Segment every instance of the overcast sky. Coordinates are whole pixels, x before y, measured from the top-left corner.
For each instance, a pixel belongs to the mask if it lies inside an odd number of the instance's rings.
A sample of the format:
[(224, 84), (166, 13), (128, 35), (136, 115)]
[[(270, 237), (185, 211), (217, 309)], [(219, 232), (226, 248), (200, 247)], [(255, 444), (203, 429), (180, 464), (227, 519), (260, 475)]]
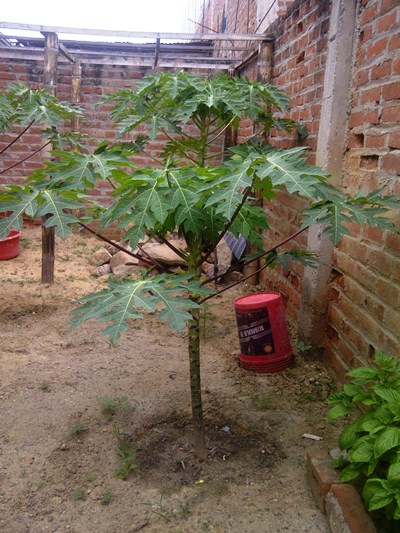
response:
[(203, 0), (118, 0), (114, 1), (72, 0), (61, 2), (54, 0), (1, 0), (0, 21), (29, 24), (59, 26), (77, 28), (102, 29), (109, 29), (146, 32), (180, 32), (184, 33), (194, 31), (188, 22), (188, 18), (194, 18)]

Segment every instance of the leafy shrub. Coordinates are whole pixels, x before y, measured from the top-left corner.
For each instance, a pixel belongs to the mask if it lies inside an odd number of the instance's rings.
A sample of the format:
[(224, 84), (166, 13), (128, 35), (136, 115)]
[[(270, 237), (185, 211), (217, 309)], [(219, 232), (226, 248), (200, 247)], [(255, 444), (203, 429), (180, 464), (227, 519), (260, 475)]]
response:
[(328, 415), (328, 420), (332, 421), (340, 417), (352, 414), (357, 417), (344, 428), (339, 438), (340, 449), (347, 451), (348, 457), (341, 465), (340, 481), (346, 482), (357, 479), (362, 482), (362, 495), (368, 511), (382, 510), (390, 524), (390, 531), (400, 531), (400, 361), (382, 352), (377, 352), (375, 359), (376, 367), (362, 367), (352, 370), (346, 374), (352, 379), (344, 385), (342, 392), (332, 394), (327, 401), (332, 407)]

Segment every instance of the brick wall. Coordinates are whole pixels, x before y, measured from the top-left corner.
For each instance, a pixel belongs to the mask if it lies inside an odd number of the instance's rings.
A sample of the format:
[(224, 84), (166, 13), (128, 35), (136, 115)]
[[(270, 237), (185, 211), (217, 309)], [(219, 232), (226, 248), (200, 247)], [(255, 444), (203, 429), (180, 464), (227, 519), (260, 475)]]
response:
[[(125, 65), (113, 65), (110, 60), (110, 64), (82, 64), (81, 84), (80, 95), (81, 100), (79, 104), (83, 110), (84, 117), (80, 122), (79, 132), (88, 135), (94, 139), (88, 143), (94, 145), (100, 140), (107, 140), (111, 142), (116, 138), (116, 131), (109, 119), (109, 113), (112, 106), (101, 101), (104, 96), (124, 88), (134, 88), (137, 84), (150, 69), (146, 67), (137, 67)], [(43, 73), (43, 57), (28, 62), (21, 53), (21, 58), (0, 62), (0, 90), (16, 82), (24, 82), (32, 88), (37, 89), (42, 87)], [(2, 157), (0, 171), (9, 167), (14, 163), (27, 157), (45, 143), (40, 134), (40, 127), (32, 127), (12, 148), (5, 153), (6, 157)], [(32, 171), (41, 166), (43, 159), (49, 156), (43, 151), (0, 177), (0, 184), (6, 182), (21, 183)], [(141, 153), (133, 156), (131, 160), (139, 166), (156, 166), (155, 160), (161, 153), (167, 138), (160, 133), (155, 139), (150, 141), (146, 147), (146, 152), (149, 156)], [(72, 65), (63, 60), (59, 60), (57, 74), (57, 97), (63, 101), (71, 101), (71, 87)], [(110, 198), (111, 186), (107, 181), (100, 181), (91, 193), (95, 198), (103, 203), (107, 203)], [(13, 134), (0, 137), (0, 152), (13, 138)], [(209, 149), (213, 152), (222, 154), (223, 146), (222, 139)], [(136, 136), (137, 132), (131, 136), (133, 140)], [(129, 134), (123, 138), (129, 139)]]
[[(4, 89), (10, 85), (19, 82), (25, 83), (33, 88), (40, 88), (43, 80), (43, 61), (40, 63), (33, 60), (24, 60), (20, 61), (8, 60), (0, 60), (0, 90)], [(1, 170), (9, 167), (28, 156), (34, 151), (44, 144), (44, 142), (40, 135), (40, 128), (33, 126), (27, 132), (13, 148), (4, 153), (1, 160), (2, 166)], [(10, 176), (15, 183), (21, 183), (25, 176), (41, 166), (41, 157), (38, 155), (7, 173), (7, 181)], [(0, 151), (10, 142), (14, 139), (14, 135), (8, 135), (0, 138)], [(0, 175), (0, 184), (2, 180)]]
[(209, 0), (205, 4), (201, 22), (200, 31), (207, 33), (209, 28), (219, 32), (230, 33), (254, 33), (256, 29), (257, 0), (243, 1), (235, 2), (223, 0)]
[[(381, 186), (387, 193), (400, 193), (400, 42), (399, 34), (400, 6), (397, 0), (362, 0), (358, 11), (359, 32), (356, 44), (346, 152), (342, 180), (344, 190), (353, 193), (359, 190), (368, 192)], [(326, 345), (326, 358), (340, 375), (350, 366), (368, 361), (374, 356), (376, 350), (383, 350), (400, 357), (400, 235), (351, 225), (350, 233), (336, 250), (330, 302), (328, 312), (328, 337)], [(400, 229), (399, 212), (393, 214), (394, 221)]]
[[(131, 67), (123, 65), (99, 65), (82, 64), (81, 100), (80, 104), (84, 111), (84, 118), (81, 122), (80, 131), (96, 139), (114, 140), (116, 133), (108, 118), (108, 112), (111, 106), (105, 104), (99, 105), (102, 97), (107, 94), (126, 87), (133, 88), (138, 81), (142, 78), (148, 69), (139, 67)], [(21, 59), (8, 59), (0, 64), (0, 89), (16, 82), (23, 82), (35, 89), (42, 87), (43, 73), (43, 59), (26, 61), (21, 53)], [(40, 127), (33, 127), (7, 152), (0, 162), (5, 169), (15, 162), (23, 159), (42, 146), (44, 142), (40, 135)], [(59, 59), (57, 74), (57, 96), (61, 101), (71, 101), (71, 83), (72, 69), (71, 64)], [(20, 183), (26, 176), (36, 168), (40, 167), (41, 162), (46, 155), (42, 152), (8, 172), (6, 180), (0, 176), (0, 183), (11, 180), (16, 183)], [(110, 186), (108, 182), (100, 182), (93, 194), (100, 201), (106, 202), (110, 196)], [(151, 143), (149, 150), (153, 155), (158, 154), (162, 148), (164, 139), (157, 139)], [(151, 159), (139, 155), (134, 158), (138, 164), (151, 164)], [(14, 136), (8, 135), (0, 139), (0, 151)]]

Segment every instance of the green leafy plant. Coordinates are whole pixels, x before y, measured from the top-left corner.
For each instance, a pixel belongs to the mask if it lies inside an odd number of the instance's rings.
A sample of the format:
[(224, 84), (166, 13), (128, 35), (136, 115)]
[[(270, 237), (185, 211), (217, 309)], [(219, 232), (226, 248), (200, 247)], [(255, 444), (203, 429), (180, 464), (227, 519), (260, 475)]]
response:
[(127, 480), (130, 474), (137, 466), (136, 461), (136, 457), (138, 449), (131, 445), (129, 437), (126, 432), (125, 432), (118, 427), (114, 428), (113, 434), (116, 438), (117, 442), (117, 450), (118, 456), (120, 460), (118, 467), (114, 470), (114, 476), (123, 480)]
[(340, 480), (346, 482), (357, 479), (363, 483), (362, 494), (368, 511), (383, 509), (387, 518), (395, 522), (396, 532), (400, 527), (400, 361), (382, 352), (376, 352), (375, 367), (362, 367), (349, 371), (346, 375), (351, 379), (343, 387), (343, 391), (332, 394), (327, 401), (332, 407), (328, 415), (330, 421), (352, 414), (355, 419), (346, 426), (340, 435), (339, 444), (341, 449), (347, 451), (347, 459), (341, 464)]
[(102, 506), (108, 505), (112, 502), (113, 498), (113, 496), (112, 492), (108, 490), (109, 491), (105, 491), (102, 496), (100, 502)]
[(313, 347), (310, 345), (305, 344), (303, 341), (299, 341), (295, 346), (293, 350), (293, 351), (295, 355), (299, 355), (305, 352), (311, 348)]
[(96, 479), (96, 475), (93, 473), (92, 472), (88, 472), (86, 475), (86, 481), (88, 482), (92, 482)]
[[(188, 327), (188, 345), (194, 445), (200, 459), (207, 458), (202, 404), (200, 362), (201, 305), (223, 290), (206, 286), (222, 277), (218, 273), (212, 278), (204, 279), (201, 266), (211, 258), (219, 242), (230, 232), (236, 237), (241, 235), (258, 249), (258, 253), (243, 257), (228, 272), (239, 269), (255, 261), (260, 262), (258, 272), (276, 263), (289, 267), (293, 260), (312, 265), (316, 258), (306, 250), (281, 249), (313, 224), (320, 223), (333, 242), (338, 243), (347, 230), (349, 220), (386, 229), (391, 227), (386, 216), (388, 210), (399, 204), (393, 196), (382, 196), (381, 191), (349, 197), (328, 183), (327, 173), (305, 162), (305, 148), (280, 150), (265, 143), (262, 136), (272, 128), (293, 130), (300, 126), (289, 119), (280, 117), (288, 111), (288, 99), (278, 88), (242, 78), (219, 76), (208, 79), (182, 73), (156, 73), (148, 74), (135, 90), (124, 89), (106, 98), (112, 108), (111, 115), (121, 137), (128, 133), (133, 141), (101, 142), (93, 152), (55, 150), (51, 161), (32, 175), (25, 185), (6, 187), (0, 202), (0, 211), (10, 211), (11, 215), (0, 223), (0, 237), (12, 225), (19, 227), (23, 213), (48, 216), (46, 224), (54, 227), (57, 234), (64, 239), (71, 231), (71, 225), (77, 223), (91, 231), (86, 221), (80, 220), (69, 211), (89, 203), (87, 192), (100, 180), (108, 180), (113, 186), (113, 202), (107, 207), (93, 205), (86, 218), (94, 217), (105, 227), (116, 222), (133, 250), (146, 234), (167, 245), (186, 262), (185, 271), (174, 274), (140, 252), (127, 252), (162, 272), (150, 277), (147, 270), (142, 272), (142, 279), (111, 279), (107, 289), (83, 298), (81, 306), (73, 312), (73, 327), (91, 319), (108, 323), (105, 332), (114, 344), (134, 321), (149, 313), (159, 312), (160, 319), (179, 332)], [(263, 247), (262, 230), (268, 228), (267, 212), (253, 201), (256, 197), (270, 202), (283, 186), (289, 193), (303, 196), (309, 203), (298, 230), (267, 251)], [(223, 150), (226, 131), (238, 128), (243, 117), (254, 122), (257, 138), (228, 150)], [(146, 152), (147, 144), (161, 135), (167, 141), (159, 158)], [(140, 150), (155, 161), (152, 167), (136, 168), (130, 157)], [(176, 229), (186, 245), (181, 248), (168, 241), (167, 235)]]
[(83, 488), (79, 488), (75, 490), (74, 495), (74, 500), (77, 501), (84, 501), (87, 499), (87, 495), (85, 490)]

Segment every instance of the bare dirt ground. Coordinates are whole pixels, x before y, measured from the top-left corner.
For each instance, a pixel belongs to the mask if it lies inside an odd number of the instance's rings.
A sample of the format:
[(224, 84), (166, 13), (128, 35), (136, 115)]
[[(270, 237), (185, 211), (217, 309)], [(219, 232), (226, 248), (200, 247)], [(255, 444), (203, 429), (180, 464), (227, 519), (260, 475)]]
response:
[[(1, 281), (0, 298), (0, 532), (5, 533), (137, 533), (196, 533), (207, 532), (230, 533), (328, 532), (328, 527), (311, 494), (306, 481), (305, 458), (308, 449), (318, 447), (326, 449), (336, 446), (338, 429), (326, 423), (326, 397), (334, 383), (320, 364), (303, 361), (297, 356), (295, 367), (278, 374), (254, 374), (238, 367), (238, 343), (233, 301), (236, 297), (253, 291), (247, 286), (212, 300), (203, 316), (202, 364), (209, 461), (199, 464), (192, 450), (186, 337), (176, 334), (152, 316), (135, 325), (114, 348), (101, 333), (103, 325), (91, 322), (73, 331), (68, 328), (69, 313), (81, 296), (104, 286), (105, 281), (90, 277), (89, 255), (100, 245), (93, 237), (73, 235), (64, 243), (57, 242), (56, 281), (52, 287), (40, 285), (40, 227), (26, 227), (23, 232), (20, 255), (12, 260), (0, 262)], [(307, 432), (324, 438), (318, 442), (301, 437)]]

